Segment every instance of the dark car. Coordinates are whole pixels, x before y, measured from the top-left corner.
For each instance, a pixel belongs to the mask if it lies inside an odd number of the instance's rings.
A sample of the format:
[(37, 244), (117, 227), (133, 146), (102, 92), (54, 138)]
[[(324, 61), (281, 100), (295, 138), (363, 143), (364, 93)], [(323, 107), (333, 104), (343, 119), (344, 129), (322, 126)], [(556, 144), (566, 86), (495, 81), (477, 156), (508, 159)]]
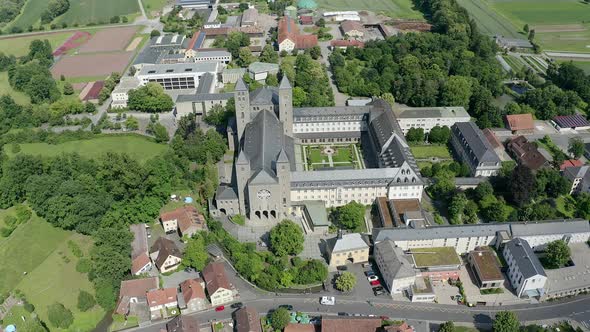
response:
[(338, 312), (338, 316), (349, 316), (351, 315), (345, 312)]
[(367, 277), (374, 276), (375, 274), (376, 273), (372, 270), (369, 270), (364, 272)]
[(374, 287), (373, 290), (374, 291), (384, 291), (384, 288), (381, 286), (376, 286), (378, 287)]
[(377, 296), (382, 295), (386, 292), (382, 291), (379, 291), (373, 290), (374, 295)]
[(231, 308), (238, 309), (243, 307), (243, 303), (241, 302), (235, 302), (237, 303), (233, 303), (231, 306)]
[(338, 265), (337, 270), (342, 271), (346, 271), (348, 270), (347, 266), (339, 266)]
[(293, 306), (292, 305), (284, 304), (283, 305), (279, 305), (279, 308), (284, 308), (290, 311), (294, 310), (293, 309)]

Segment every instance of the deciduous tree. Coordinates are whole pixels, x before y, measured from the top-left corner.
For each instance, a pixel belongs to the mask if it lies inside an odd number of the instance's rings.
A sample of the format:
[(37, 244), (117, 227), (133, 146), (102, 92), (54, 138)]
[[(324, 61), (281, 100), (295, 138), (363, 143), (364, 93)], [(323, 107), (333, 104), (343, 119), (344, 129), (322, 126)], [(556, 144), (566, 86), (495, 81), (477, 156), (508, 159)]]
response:
[(345, 292), (349, 292), (350, 291), (355, 287), (357, 281), (355, 275), (349, 272), (344, 272), (339, 276), (337, 277), (336, 282), (336, 288), (341, 291)]
[(304, 236), (301, 228), (291, 220), (284, 220), (272, 228), (269, 235), (270, 239), (271, 249), (277, 256), (296, 255), (300, 253), (303, 249)]

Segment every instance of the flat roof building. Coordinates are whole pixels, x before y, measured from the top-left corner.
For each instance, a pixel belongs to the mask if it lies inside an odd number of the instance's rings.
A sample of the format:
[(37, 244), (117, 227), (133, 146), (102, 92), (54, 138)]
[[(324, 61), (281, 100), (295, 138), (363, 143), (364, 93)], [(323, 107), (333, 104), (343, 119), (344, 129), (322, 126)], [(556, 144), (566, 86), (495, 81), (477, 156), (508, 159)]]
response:
[(481, 247), (469, 253), (468, 258), (468, 265), (476, 278), (477, 286), (481, 289), (500, 288), (505, 280), (499, 266), (498, 258), (493, 250), (488, 247)]
[(166, 64), (144, 65), (136, 75), (143, 86), (150, 82), (155, 82), (161, 84), (165, 90), (194, 89), (198, 88), (202, 78), (207, 72), (216, 77), (218, 68), (218, 62), (202, 62), (200, 63)]
[(446, 126), (450, 128), (452, 125), (458, 122), (470, 122), (471, 117), (463, 107), (420, 107), (416, 108), (394, 108), (397, 120), (405, 136), (410, 128), (422, 128), (425, 133), (429, 133), (432, 128), (436, 126)]

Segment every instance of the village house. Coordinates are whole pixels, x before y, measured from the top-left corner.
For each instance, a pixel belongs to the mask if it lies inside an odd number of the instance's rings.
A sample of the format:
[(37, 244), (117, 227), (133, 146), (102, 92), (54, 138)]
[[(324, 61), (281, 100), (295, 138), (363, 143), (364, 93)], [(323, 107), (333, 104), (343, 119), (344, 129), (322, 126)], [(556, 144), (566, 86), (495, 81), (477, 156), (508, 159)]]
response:
[(369, 246), (366, 241), (360, 233), (344, 234), (344, 235), (340, 232), (337, 237), (328, 240), (328, 247), (330, 258), (330, 267), (336, 268), (336, 267), (348, 264), (359, 263), (364, 263), (368, 262), (369, 250)]
[(257, 310), (253, 307), (243, 307), (235, 312), (236, 328), (236, 332), (261, 332), (262, 330), (261, 322), (260, 317)]
[(220, 262), (211, 262), (203, 269), (202, 274), (206, 284), (206, 288), (211, 304), (214, 306), (225, 304), (233, 301), (236, 291), (234, 286), (230, 283), (225, 271), (224, 264)]
[(158, 289), (150, 291), (147, 294), (148, 305), (149, 305), (152, 320), (153, 319), (161, 317), (161, 311), (165, 311), (177, 307), (177, 293), (176, 288), (166, 288), (164, 289)]
[(166, 324), (166, 332), (196, 332), (200, 331), (200, 326), (199, 321), (195, 317), (189, 316), (176, 316)]
[(356, 21), (346, 20), (341, 23), (341, 29), (343, 34), (349, 37), (354, 38), (362, 39), (363, 38), (365, 33), (365, 29), (362, 24), (361, 22)]
[(157, 277), (151, 277), (149, 278), (136, 279), (121, 281), (119, 296), (115, 309), (115, 313), (122, 315), (134, 314), (133, 307), (138, 304), (147, 305), (146, 293), (152, 290), (158, 289), (159, 283)]
[(206, 229), (206, 224), (204, 216), (192, 205), (188, 205), (169, 212), (163, 213), (160, 216), (161, 223), (166, 233), (172, 233), (178, 231), (180, 236), (192, 237), (197, 232)]
[(539, 152), (536, 144), (528, 141), (526, 137), (522, 136), (517, 137), (512, 139), (507, 145), (507, 149), (514, 157), (518, 163), (526, 166), (532, 170), (537, 170), (547, 165), (548, 163), (547, 159)]
[(170, 240), (160, 236), (152, 246), (150, 250), (150, 256), (152, 260), (161, 273), (166, 273), (171, 271), (177, 268), (181, 262), (182, 256), (180, 251), (174, 242)]
[(278, 36), (279, 52), (284, 50), (291, 53), (294, 49), (298, 50), (307, 49), (317, 45), (318, 43), (318, 39), (316, 35), (301, 35), (294, 20), (290, 17), (284, 16), (279, 20), (278, 27)]
[(511, 130), (512, 134), (521, 135), (528, 134), (532, 134), (534, 131), (534, 124), (532, 114), (528, 113), (523, 114), (516, 114), (506, 115), (506, 123), (507, 127)]
[(204, 289), (205, 284), (202, 279), (198, 278), (199, 279), (189, 279), (184, 281), (180, 284), (180, 288), (181, 292), (179, 295), (179, 306), (183, 314), (184, 313), (189, 313), (198, 311), (206, 309), (208, 306), (208, 301), (207, 301)]
[(142, 223), (143, 224), (134, 224), (129, 226), (134, 238), (131, 244), (132, 248), (131, 258), (132, 262), (131, 273), (134, 275), (139, 275), (148, 272), (152, 267), (152, 263), (149, 256), (148, 252), (147, 233), (146, 225)]

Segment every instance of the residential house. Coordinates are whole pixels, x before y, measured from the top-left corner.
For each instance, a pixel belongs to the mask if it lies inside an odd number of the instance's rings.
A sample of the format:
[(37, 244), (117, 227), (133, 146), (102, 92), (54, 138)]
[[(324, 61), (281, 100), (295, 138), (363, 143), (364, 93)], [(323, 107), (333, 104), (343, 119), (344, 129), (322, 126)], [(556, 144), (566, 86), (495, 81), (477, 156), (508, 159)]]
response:
[(469, 253), (468, 258), (468, 265), (476, 278), (477, 286), (481, 289), (497, 288), (502, 286), (504, 279), (498, 263), (498, 258), (494, 252), (488, 247), (481, 247)]
[(183, 313), (190, 313), (203, 310), (208, 307), (208, 302), (205, 293), (204, 288), (205, 284), (202, 279), (198, 278), (199, 279), (189, 279), (184, 281), (180, 284), (179, 305), (180, 308)]
[(115, 109), (123, 108), (127, 107), (128, 98), (128, 94), (131, 90), (139, 88), (141, 84), (140, 83), (139, 79), (133, 76), (132, 77), (128, 76), (124, 76), (120, 79), (119, 83), (111, 93), (112, 102), (111, 103), (111, 107)]
[(572, 115), (568, 115), (558, 116), (554, 117), (552, 122), (555, 128), (560, 132), (569, 131), (587, 130), (590, 129), (590, 123), (583, 114), (574, 114)]
[(160, 311), (164, 311), (168, 309), (177, 308), (178, 303), (177, 300), (177, 288), (166, 288), (164, 289), (158, 289), (147, 292), (148, 305), (150, 309), (152, 319), (161, 317)]
[(484, 128), (482, 132), (502, 162), (503, 161), (512, 161), (512, 159), (508, 154), (504, 146), (493, 131), (488, 128)]
[(336, 48), (345, 50), (349, 47), (362, 48), (364, 48), (365, 44), (364, 42), (357, 40), (351, 39), (353, 40), (332, 40), (330, 41), (330, 45), (332, 49), (336, 49)]
[(160, 236), (152, 246), (150, 250), (150, 256), (152, 260), (161, 273), (166, 273), (175, 270), (181, 264), (182, 255), (180, 251), (174, 242), (170, 240)]
[(190, 316), (182, 316), (180, 315), (175, 317), (166, 324), (166, 332), (200, 332), (200, 325), (196, 317)]
[(289, 323), (285, 328), (283, 332), (320, 332), (321, 326), (317, 326), (313, 324), (297, 323)]
[(249, 26), (254, 26), (258, 25), (258, 20), (259, 14), (257, 9), (254, 6), (249, 8), (242, 13), (241, 25), (242, 27)]
[(354, 332), (358, 331), (369, 332), (376, 332), (380, 331), (382, 325), (382, 321), (380, 318), (366, 317), (354, 317), (326, 316), (322, 316), (321, 327), (321, 332)]
[(203, 269), (202, 274), (206, 284), (206, 288), (211, 304), (214, 306), (225, 304), (233, 301), (236, 293), (235, 287), (230, 283), (225, 271), (224, 263), (219, 262), (211, 262)]
[(411, 326), (406, 323), (408, 322), (393, 322), (392, 324), (384, 327), (384, 331), (387, 332), (413, 332), (414, 328)]
[(590, 192), (590, 171), (589, 173), (590, 166), (586, 165), (585, 166), (569, 167), (565, 168), (562, 175), (572, 183), (570, 190), (570, 194), (585, 192)]
[(317, 45), (318, 43), (318, 39), (316, 35), (304, 35), (300, 34), (299, 30), (294, 20), (288, 16), (284, 16), (279, 20), (278, 27), (278, 37), (279, 51), (284, 51), (290, 52), (294, 50), (298, 50), (307, 49)]
[(534, 143), (528, 142), (527, 138), (523, 136), (519, 136), (514, 138), (508, 142), (507, 147), (508, 151), (512, 154), (518, 163), (526, 166), (532, 170), (537, 170), (547, 165), (548, 163), (547, 159), (539, 152), (536, 144)]
[(503, 254), (505, 261), (508, 266), (508, 270), (507, 274), (511, 284), (515, 290), (518, 297), (538, 298), (543, 296), (545, 292), (545, 285), (547, 277), (543, 268), (539, 260), (527, 241), (519, 238), (515, 238), (504, 245)]
[(262, 81), (266, 79), (268, 75), (276, 75), (279, 70), (279, 64), (270, 63), (258, 62), (254, 62), (248, 66), (248, 72), (251, 78), (257, 81)]
[(149, 277), (151, 278), (146, 278), (127, 280), (121, 282), (118, 300), (115, 309), (116, 314), (124, 315), (133, 314), (132, 306), (135, 304), (142, 304), (147, 305), (147, 298), (146, 296), (147, 292), (158, 289), (159, 285), (158, 277)]
[(246, 307), (241, 308), (234, 313), (235, 317), (236, 324), (235, 328), (236, 332), (261, 332), (262, 330), (261, 322), (260, 317), (257, 310), (253, 307)]
[(143, 224), (134, 224), (129, 226), (134, 238), (131, 244), (132, 248), (131, 258), (132, 262), (131, 273), (134, 275), (139, 275), (148, 272), (152, 267), (152, 263), (149, 257), (148, 249), (147, 236), (147, 232), (146, 225), (142, 223)]
[(303, 25), (313, 25), (314, 23), (314, 21), (313, 16), (307, 15), (301, 15), (299, 18), (300, 24)]
[(365, 33), (366, 32), (364, 27), (361, 22), (357, 21), (347, 20), (342, 22), (341, 23), (340, 28), (341, 28), (343, 35), (345, 35), (351, 38), (356, 38), (361, 39), (364, 37)]
[(571, 159), (569, 160), (565, 160), (560, 166), (560, 171), (565, 171), (565, 169), (572, 167), (580, 167), (584, 165), (584, 164), (581, 160)]
[(377, 243), (374, 247), (374, 258), (384, 281), (391, 294), (398, 294), (408, 290), (411, 286), (415, 284), (416, 274), (410, 257), (404, 254), (402, 249), (394, 245), (393, 241), (387, 240)]
[(401, 108), (402, 107), (394, 109), (397, 121), (405, 136), (410, 128), (422, 128), (425, 133), (429, 133), (431, 129), (437, 126), (443, 127), (444, 126), (450, 127), (458, 122), (469, 122), (471, 118), (464, 107), (417, 107)]
[(334, 268), (351, 263), (363, 263), (368, 262), (369, 254), (369, 246), (366, 241), (360, 233), (344, 234), (340, 231), (337, 237), (328, 240), (328, 250), (330, 258), (330, 267)]
[(464, 162), (469, 166), (472, 176), (478, 177), (481, 176), (486, 177), (498, 174), (501, 168), (501, 161), (490, 144), (481, 131), (474, 122), (458, 122), (451, 126), (451, 144), (455, 153), (460, 160)]
[(527, 113), (525, 114), (516, 114), (506, 115), (505, 119), (507, 127), (511, 130), (512, 134), (520, 135), (531, 134), (534, 132), (534, 123), (532, 115), (533, 114)]
[(192, 205), (187, 205), (172, 211), (160, 214), (160, 217), (163, 227), (166, 233), (176, 232), (178, 230), (181, 236), (191, 237), (198, 231), (206, 229), (206, 224), (204, 216)]

